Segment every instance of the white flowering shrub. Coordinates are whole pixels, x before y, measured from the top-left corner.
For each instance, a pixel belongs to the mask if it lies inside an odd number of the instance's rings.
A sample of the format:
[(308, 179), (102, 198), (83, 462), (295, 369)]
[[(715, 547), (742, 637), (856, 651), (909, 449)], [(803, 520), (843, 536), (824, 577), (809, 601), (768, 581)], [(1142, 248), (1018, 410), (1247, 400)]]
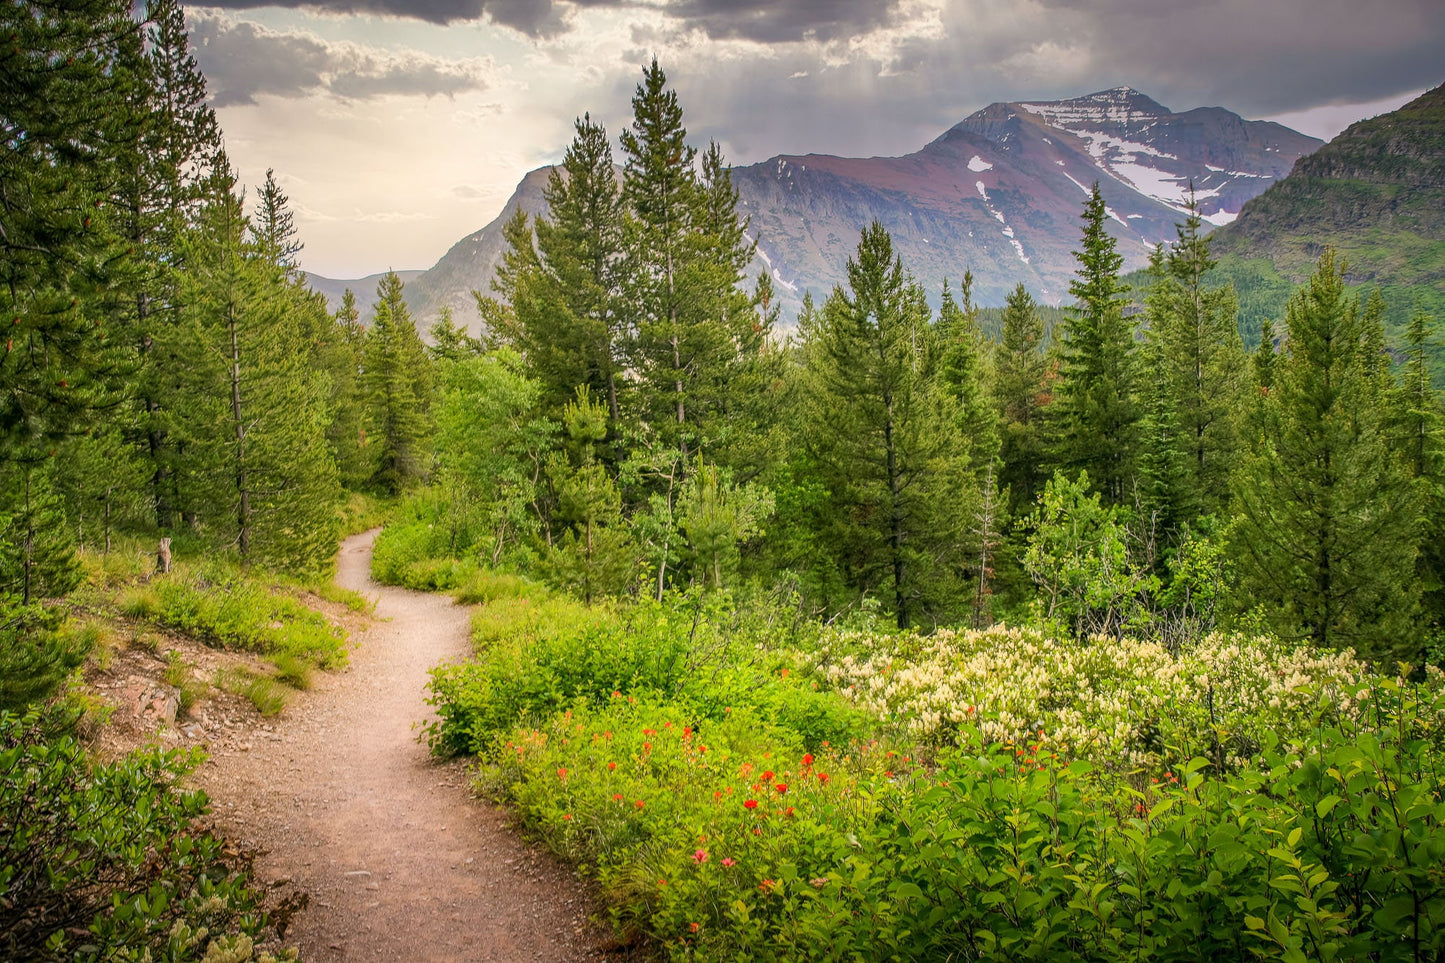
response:
[(1097, 637), (1080, 640), (1051, 637), (1036, 629), (999, 626), (981, 631), (941, 631), (927, 638), (842, 630), (824, 634), (817, 650), (801, 658), (819, 678), (919, 743), (949, 744), (957, 727), (974, 722), (987, 739), (1040, 745), (1040, 751), (1128, 769), (1156, 769), (1170, 760), (1201, 755), (1226, 766), (1238, 766), (1256, 751), (1267, 731), (1287, 741), (1303, 739), (1323, 721), (1347, 719), (1367, 708), (1369, 695), (1351, 695), (1370, 675), (1351, 652), (1319, 652), (1261, 637), (1213, 635), (1173, 653), (1154, 641)]

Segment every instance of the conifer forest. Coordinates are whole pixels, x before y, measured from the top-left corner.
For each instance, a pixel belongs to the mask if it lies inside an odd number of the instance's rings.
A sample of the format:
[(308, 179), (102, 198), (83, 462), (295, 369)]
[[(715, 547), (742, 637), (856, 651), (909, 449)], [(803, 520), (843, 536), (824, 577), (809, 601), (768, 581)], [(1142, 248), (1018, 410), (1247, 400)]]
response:
[(495, 284), (475, 293), (476, 314), (418, 327), (397, 274), (331, 308), (308, 285), (291, 201), (273, 176), (243, 185), (232, 167), (176, 0), (0, 3), (0, 323), (0, 957), (18, 960), (294, 959), (265, 880), (202, 817), (214, 802), (190, 785), (200, 752), (159, 745), (109, 755), (93, 747), (109, 713), (87, 681), (136, 639), (175, 635), (254, 658), (257, 668), (197, 683), (171, 658), (181, 720), (200, 689), (227, 690), (285, 725), (287, 700), (348, 663), (347, 633), (310, 604), (319, 597), (364, 616), (367, 600), (331, 584), (341, 539), (380, 526), (370, 566), (376, 583), (450, 595), (470, 608), (473, 656), (432, 670), (425, 741), (436, 758), (466, 757), (473, 792), (506, 805), (521, 833), (590, 880), (597, 918), (642, 960), (1445, 960), (1445, 430), (1434, 318), (1422, 307), (1387, 337), (1387, 303), (1320, 238), (1315, 267), (1246, 349), (1238, 302), (1192, 199), (1173, 240), (1127, 280), (1097, 183), (1071, 226), (1077, 270), (1060, 314), (1018, 284), (1002, 308), (980, 307), (968, 263), (936, 292), (921, 287), (882, 224), (862, 225), (842, 284), (785, 318), (772, 276), (753, 272), (754, 243), (721, 147), (691, 138), (677, 93), (656, 59), (639, 71), (629, 125), (610, 132), (584, 112), (545, 188), (546, 213), (513, 216)]

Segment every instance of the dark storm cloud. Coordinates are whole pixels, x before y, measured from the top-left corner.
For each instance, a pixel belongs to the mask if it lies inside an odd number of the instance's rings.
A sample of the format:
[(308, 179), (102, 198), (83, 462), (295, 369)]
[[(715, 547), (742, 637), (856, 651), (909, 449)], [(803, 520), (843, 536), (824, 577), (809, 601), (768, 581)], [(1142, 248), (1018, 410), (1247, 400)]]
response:
[(703, 31), (713, 38), (739, 38), (765, 43), (791, 42), (807, 39), (830, 40), (862, 35), (891, 22), (897, 8), (896, 0), (885, 2), (878, 0), (685, 0), (667, 7), (669, 15)]
[(324, 91), (346, 100), (365, 100), (389, 94), (434, 96), (481, 90), (487, 86), (477, 63), (448, 61), (417, 54), (389, 54), (344, 43), (328, 43), (308, 34), (272, 31), (251, 22), (231, 20), (224, 16), (192, 15), (190, 30), (198, 63), (207, 78), (215, 107), (254, 103), (257, 96), (298, 97)]
[(1086, 49), (1096, 77), (1112, 76), (1142, 88), (1175, 109), (1216, 103), (1250, 115), (1276, 113), (1331, 102), (1366, 102), (1445, 81), (1445, 22), (1439, 0), (1383, 0), (1369, 5), (1347, 0), (1197, 0), (1187, 5), (1160, 4), (1150, 0), (1040, 0), (1060, 26), (1059, 35)]
[(442, 25), (463, 21), (476, 20), (486, 16), (492, 21), (535, 37), (555, 35), (565, 27), (556, 0), (207, 0), (206, 6), (233, 9), (251, 9), (263, 6), (299, 8), (334, 14), (370, 14), (413, 19)]
[[(860, 35), (889, 22), (897, 10), (897, 0), (673, 0), (660, 11), (687, 28), (698, 29), (714, 39), (740, 38), (764, 43), (787, 42), (809, 39), (829, 40)], [(537, 38), (554, 36), (566, 29), (566, 13), (579, 7), (624, 9), (643, 6), (635, 0), (208, 0), (207, 6), (245, 10), (261, 6), (300, 8), (335, 14), (373, 14), (414, 19), (443, 25), (484, 18)]]

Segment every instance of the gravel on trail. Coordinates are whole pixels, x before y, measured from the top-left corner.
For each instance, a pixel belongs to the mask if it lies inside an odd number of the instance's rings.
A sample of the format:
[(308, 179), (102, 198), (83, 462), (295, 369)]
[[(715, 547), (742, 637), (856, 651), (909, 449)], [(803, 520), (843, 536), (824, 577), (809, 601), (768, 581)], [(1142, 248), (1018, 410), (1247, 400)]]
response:
[(303, 960), (585, 961), (628, 956), (589, 916), (595, 909), (586, 886), (558, 861), (517, 837), (505, 811), (471, 797), (464, 763), (436, 763), (418, 738), (422, 721), (430, 718), (424, 691), (432, 666), (470, 655), (468, 611), (442, 596), (377, 585), (368, 576), (375, 531), (347, 539), (342, 545), (337, 582), (378, 600), (375, 622), (353, 638), (350, 668), (340, 673), (317, 673), (314, 690), (299, 694), (277, 723), (248, 742), (215, 747), (197, 782), (212, 796), (217, 828), (240, 843), (266, 852), (257, 865), (263, 879), (287, 882), (310, 896), (309, 906), (296, 916), (283, 942), (300, 948)]

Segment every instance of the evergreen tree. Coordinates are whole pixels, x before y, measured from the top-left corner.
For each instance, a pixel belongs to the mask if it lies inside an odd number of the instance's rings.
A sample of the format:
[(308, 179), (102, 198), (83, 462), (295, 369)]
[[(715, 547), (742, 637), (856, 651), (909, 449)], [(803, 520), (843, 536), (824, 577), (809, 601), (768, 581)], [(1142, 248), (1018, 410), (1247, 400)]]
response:
[(1119, 280), (1123, 257), (1117, 253), (1115, 240), (1106, 230), (1108, 211), (1096, 183), (1083, 213), (1084, 227), (1081, 249), (1074, 254), (1080, 265), (1070, 290), (1078, 302), (1067, 311), (1060, 354), (1059, 380), (1053, 406), (1054, 464), (1072, 474), (1084, 469), (1109, 504), (1121, 504), (1131, 497), (1136, 467), (1139, 413), (1135, 394), (1136, 366), (1132, 323), (1124, 316), (1128, 287)]
[(212, 194), (229, 188), (216, 120), (208, 102), (205, 81), (192, 57), (182, 6), (175, 0), (150, 0), (132, 70), (143, 81), (133, 89), (127, 110), (146, 119), (123, 166), (126, 175), (118, 185), (116, 205), (123, 214), (123, 233), (140, 258), (139, 268), (125, 287), (132, 303), (123, 315), (138, 362), (133, 395), (142, 417), (135, 419), (136, 441), (151, 467), (151, 498), (157, 526), (173, 528), (176, 513), (191, 516), (194, 505), (180, 503), (181, 454), (170, 436), (172, 415), (165, 402), (184, 373), (172, 369), (186, 349), (177, 343), (182, 236)]
[(290, 278), (300, 271), (297, 256), (304, 246), (299, 240), (288, 198), (275, 180), (274, 169), (267, 168), (265, 183), (257, 191), (257, 208), (253, 224), (253, 229), (260, 256), (283, 269)]
[(450, 306), (444, 305), (440, 309), (438, 318), (429, 329), (431, 345), (427, 347), (427, 355), (436, 363), (457, 362), (481, 353), (483, 349), (481, 343), (467, 333), (466, 329), (456, 324)]
[(966, 270), (960, 289), (960, 300), (955, 299), (948, 282), (944, 282), (937, 325), (939, 338), (939, 377), (956, 404), (960, 430), (970, 458), (980, 468), (992, 462), (999, 452), (998, 420), (988, 401), (989, 372), (985, 371), (986, 355), (977, 309), (972, 300), (973, 275)]
[(1404, 457), (1407, 469), (1421, 487), (1424, 511), (1419, 543), (1420, 549), (1415, 576), (1422, 594), (1422, 612), (1425, 624), (1435, 636), (1436, 659), (1445, 641), (1445, 407), (1431, 380), (1429, 357), (1433, 343), (1432, 318), (1417, 306), (1405, 334), (1405, 363), (1401, 374), (1393, 435), (1396, 447)]
[[(1147, 298), (1148, 338), (1157, 355), (1151, 380), (1150, 405), (1158, 398), (1164, 409), (1150, 412), (1156, 433), (1164, 419), (1172, 420), (1184, 474), (1175, 490), (1183, 500), (1177, 505), (1177, 522), (1220, 511), (1229, 498), (1228, 481), (1238, 443), (1238, 416), (1243, 407), (1246, 378), (1245, 355), (1237, 324), (1237, 301), (1232, 286), (1210, 289), (1206, 281), (1217, 261), (1209, 254), (1209, 238), (1199, 232), (1202, 222), (1192, 191), (1185, 222), (1177, 228), (1178, 239), (1152, 282)], [(1155, 443), (1145, 442), (1146, 451)]]
[(114, 202), (124, 161), (137, 134), (138, 116), (127, 109), (127, 99), (142, 83), (133, 71), (136, 30), (127, 2), (96, 0), (63, 5), (9, 4), (0, 9), (0, 119), (5, 131), (0, 154), (0, 311), (6, 320), (0, 355), (0, 462), (41, 458), (56, 439), (77, 430), (78, 424), (116, 406), (124, 368), (113, 326), (117, 289), (128, 282), (137, 260), (121, 231), (122, 213)]
[(1045, 483), (1043, 467), (1045, 444), (1043, 433), (1044, 410), (1048, 401), (1049, 363), (1043, 351), (1044, 325), (1035, 301), (1020, 282), (1007, 298), (1002, 321), (1002, 336), (994, 351), (993, 400), (999, 423), (1001, 464), (998, 485), (1010, 493), (1013, 508), (1032, 504)]
[(403, 284), (395, 272), (389, 272), (379, 283), (374, 317), (364, 343), (362, 357), (362, 387), (374, 438), (376, 470), (370, 482), (385, 493), (396, 494), (419, 481), (429, 472), (432, 429), (431, 397), (433, 392), (431, 367), (404, 300)]
[(325, 570), (334, 555), (334, 510), (337, 494), (336, 469), (325, 441), (329, 379), (317, 365), (309, 333), (328, 321), (321, 303), (298, 283), (276, 247), (252, 236), (241, 198), (229, 189), (217, 194), (181, 247), (187, 266), (182, 276), (185, 330), (193, 349), (185, 364), (188, 380), (172, 419), (185, 446), (188, 490), (195, 496), (198, 516), (216, 541), (235, 545), (243, 561), (300, 572)]
[(737, 194), (715, 144), (703, 157), (702, 178), (698, 176), (696, 150), (688, 145), (676, 93), (667, 87), (664, 73), (654, 59), (634, 93), (634, 123), (620, 135), (625, 159), (623, 194), (631, 212), (629, 286), (637, 333), (633, 364), (639, 376), (644, 421), (679, 452), (681, 465), (688, 464), (688, 452), (713, 440), (726, 427), (719, 415), (730, 407), (735, 368), (763, 336), (748, 298), (742, 290), (743, 272), (753, 253), (736, 212)]
[(529, 229), (523, 214), (507, 226), (508, 257), (503, 266), (501, 289), (508, 295), (512, 310), (498, 336), (521, 353), (543, 390), (543, 410), (557, 417), (583, 384), (607, 401), (610, 422), (615, 426), (622, 410), (623, 371), (630, 334), (625, 313), (620, 308), (622, 273), (625, 263), (623, 202), (605, 129), (585, 115), (575, 122), (575, 134), (560, 167), (552, 170), (543, 193), (549, 213)]
[(928, 584), (960, 573), (947, 562), (961, 557), (972, 494), (967, 483), (967, 460), (946, 391), (938, 384), (932, 360), (935, 356), (934, 333), (924, 295), (905, 273), (886, 230), (878, 222), (863, 231), (856, 256), (848, 261), (849, 290), (835, 288), (815, 325), (804, 330), (807, 438), (832, 497), (836, 529), (831, 541), (850, 583), (861, 592), (885, 591), (900, 627), (911, 625), (915, 616), (963, 606), (964, 584)]
[(1266, 621), (1281, 638), (1304, 638), (1321, 647), (1352, 647), (1373, 658), (1418, 657), (1420, 641), (1411, 632), (1418, 592), (1414, 579), (1418, 509), (1416, 485), (1382, 433), (1386, 387), (1379, 375), (1357, 302), (1349, 297), (1332, 251), (1327, 250), (1306, 286), (1290, 301), (1286, 321), (1289, 353), (1277, 367), (1274, 387), (1263, 400), (1263, 435), (1235, 483), (1241, 515), (1236, 530), (1236, 548), (1251, 600), (1261, 603)]
[(620, 595), (630, 587), (638, 570), (639, 551), (622, 517), (620, 491), (605, 467), (596, 458), (596, 447), (606, 439), (608, 412), (585, 385), (578, 389), (576, 401), (563, 412), (568, 449), (548, 459), (546, 473), (553, 492), (555, 506), (552, 522), (562, 529), (561, 537), (548, 546), (543, 557), (544, 570), (551, 582), (573, 593), (589, 604), (599, 598)]
[(354, 293), (346, 288), (339, 308), (332, 319), (329, 343), (334, 358), (328, 368), (332, 378), (329, 406), (332, 414), (327, 430), (327, 442), (337, 467), (339, 480), (346, 489), (359, 490), (371, 479), (376, 470), (375, 458), (376, 450), (369, 433), (368, 413), (362, 374), (362, 355), (366, 333), (362, 324)]

